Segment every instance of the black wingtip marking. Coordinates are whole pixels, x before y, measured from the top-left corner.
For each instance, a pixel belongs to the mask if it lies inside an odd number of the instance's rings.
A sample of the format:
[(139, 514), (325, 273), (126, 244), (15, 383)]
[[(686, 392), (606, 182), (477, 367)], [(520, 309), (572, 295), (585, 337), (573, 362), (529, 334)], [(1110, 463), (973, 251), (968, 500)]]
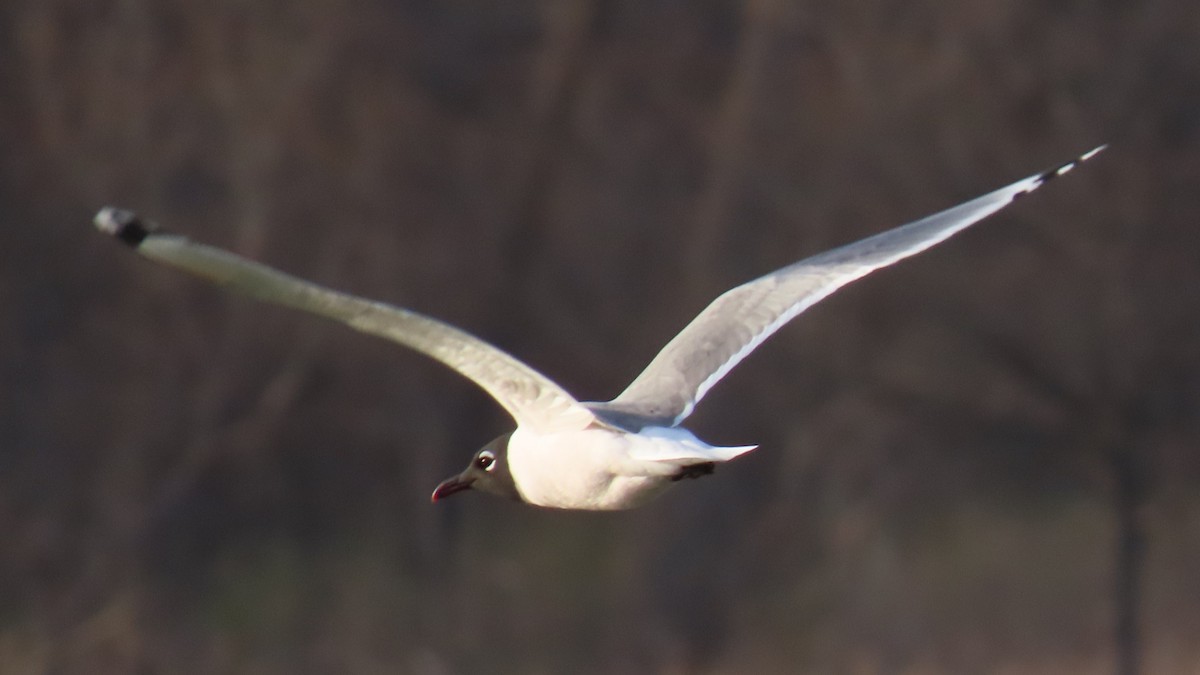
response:
[(1053, 179), (1069, 172), (1079, 165), (1093, 157), (1107, 147), (1107, 144), (1097, 147), (1072, 160), (1044, 172), (1036, 177), (1026, 189), (1016, 193), (1012, 196), (1011, 201), (1015, 201), (1021, 197), (1027, 195)]
[(109, 207), (105, 207), (98, 212), (94, 219), (95, 226), (101, 231), (112, 236), (131, 247), (136, 248), (157, 229), (153, 224), (143, 220), (135, 213), (131, 211)]

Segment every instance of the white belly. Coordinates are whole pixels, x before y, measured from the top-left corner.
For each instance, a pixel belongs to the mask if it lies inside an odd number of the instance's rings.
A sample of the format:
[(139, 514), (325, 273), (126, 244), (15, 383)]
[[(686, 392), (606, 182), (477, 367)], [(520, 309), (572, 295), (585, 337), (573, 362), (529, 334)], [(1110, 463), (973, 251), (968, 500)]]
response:
[(510, 437), (507, 452), (508, 465), (516, 487), (526, 502), (548, 507), (598, 510), (632, 509), (663, 491), (682, 467), (700, 462), (724, 461), (750, 448), (714, 448), (682, 429), (649, 430), (636, 434), (598, 428), (541, 435), (519, 428)]

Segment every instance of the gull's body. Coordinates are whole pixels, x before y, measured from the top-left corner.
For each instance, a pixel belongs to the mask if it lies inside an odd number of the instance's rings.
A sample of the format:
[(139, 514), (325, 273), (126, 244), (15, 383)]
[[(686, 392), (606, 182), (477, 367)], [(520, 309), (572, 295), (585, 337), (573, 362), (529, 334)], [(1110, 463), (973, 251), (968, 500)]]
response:
[(259, 299), (322, 315), (426, 353), (476, 382), (513, 416), (518, 426), (478, 451), (465, 471), (437, 486), (434, 501), (470, 487), (545, 507), (594, 510), (625, 509), (642, 504), (676, 481), (712, 473), (713, 467), (757, 447), (711, 447), (680, 426), (710, 388), (774, 332), (804, 310), (851, 281), (924, 250), (997, 211), (1096, 154), (1100, 147), (1073, 161), (920, 220), (798, 262), (723, 293), (674, 338), (620, 395), (608, 402), (580, 402), (543, 375), (504, 352), (452, 326), (411, 311), (333, 291), (220, 250), (156, 231), (129, 212), (106, 208), (96, 215), (96, 225), (153, 259), (173, 265)]
[(675, 480), (687, 475), (680, 472), (691, 466), (706, 466), (731, 459), (756, 447), (714, 447), (700, 440), (687, 430), (676, 427), (648, 427), (635, 431), (609, 427), (594, 423), (583, 429), (559, 431), (545, 434), (519, 428), (510, 436), (507, 448), (507, 462), (517, 490), (522, 500), (540, 506), (597, 510), (612, 510), (638, 506), (661, 492)]

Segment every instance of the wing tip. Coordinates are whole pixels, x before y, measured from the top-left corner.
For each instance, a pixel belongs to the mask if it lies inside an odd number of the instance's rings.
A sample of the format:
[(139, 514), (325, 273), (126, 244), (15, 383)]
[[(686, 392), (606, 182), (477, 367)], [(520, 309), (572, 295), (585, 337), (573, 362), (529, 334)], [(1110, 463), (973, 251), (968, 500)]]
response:
[(1091, 159), (1108, 147), (1107, 142), (1094, 148), (1069, 161), (1036, 175), (1016, 185), (1019, 189), (1011, 195), (1010, 201), (1014, 201), (1034, 191), (1052, 180), (1069, 172), (1081, 164)]
[(147, 237), (154, 233), (157, 228), (152, 223), (145, 221), (133, 211), (107, 206), (98, 211), (93, 220), (94, 226), (100, 231), (109, 235), (133, 248), (137, 248)]
[(1034, 189), (1059, 176), (1064, 175), (1083, 163), (1091, 159), (1108, 147), (1107, 144), (1102, 144), (1082, 154), (1076, 158), (1044, 172), (1038, 176), (1030, 190)]

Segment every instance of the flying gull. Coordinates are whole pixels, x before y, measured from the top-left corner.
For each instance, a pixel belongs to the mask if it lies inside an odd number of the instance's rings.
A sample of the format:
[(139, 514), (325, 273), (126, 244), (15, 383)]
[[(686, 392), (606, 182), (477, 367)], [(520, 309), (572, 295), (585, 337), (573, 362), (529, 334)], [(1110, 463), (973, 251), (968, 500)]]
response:
[(994, 213), (1102, 151), (1102, 145), (1072, 161), (922, 219), (800, 261), (732, 289), (719, 296), (663, 348), (639, 376), (618, 397), (606, 402), (581, 402), (544, 375), (492, 345), (453, 326), (412, 311), (335, 291), (221, 250), (163, 232), (133, 212), (107, 207), (94, 216), (95, 227), (136, 249), (140, 254), (258, 299), (320, 315), (420, 351), (454, 369), (489, 393), (515, 419), (516, 427), (475, 452), (466, 470), (438, 485), (431, 496), (434, 502), (471, 488), (543, 507), (590, 510), (616, 510), (639, 506), (675, 482), (710, 474), (715, 466), (755, 449), (755, 445), (724, 447), (710, 445), (680, 426), (708, 391), (755, 348), (791, 319), (847, 283), (922, 251)]

